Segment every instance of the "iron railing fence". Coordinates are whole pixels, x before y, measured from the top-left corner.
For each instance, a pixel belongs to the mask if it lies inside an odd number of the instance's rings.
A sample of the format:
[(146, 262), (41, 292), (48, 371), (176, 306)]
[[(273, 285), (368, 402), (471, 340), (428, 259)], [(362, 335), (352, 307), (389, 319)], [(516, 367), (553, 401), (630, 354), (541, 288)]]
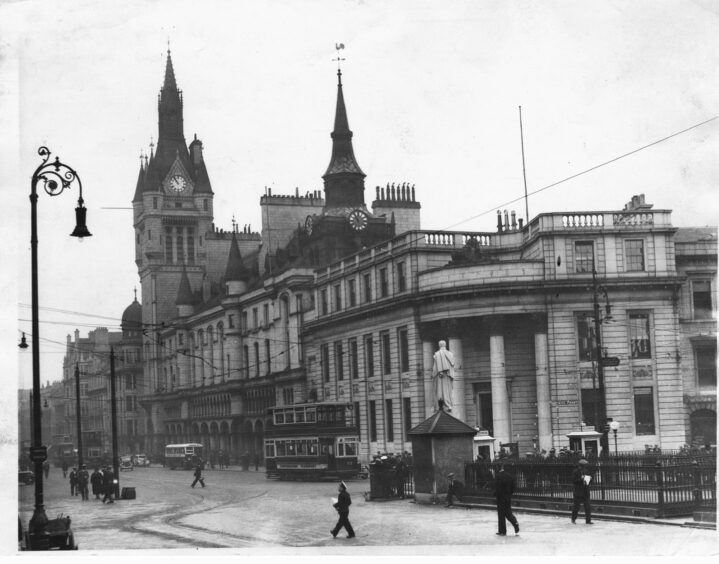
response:
[[(650, 460), (646, 456), (642, 462), (638, 457), (608, 457), (590, 460), (587, 469), (592, 478), (591, 486), (592, 499), (609, 504), (640, 507), (655, 506), (658, 516), (690, 514), (697, 509), (716, 510), (716, 458), (689, 459), (665, 457)], [(494, 488), (494, 477), (500, 465), (504, 464), (506, 469), (515, 477), (515, 495), (530, 499), (559, 501), (573, 499), (572, 473), (574, 469), (574, 462), (543, 459), (521, 459), (508, 459), (492, 462), (478, 461), (465, 464), (465, 493), (484, 495), (491, 494)]]

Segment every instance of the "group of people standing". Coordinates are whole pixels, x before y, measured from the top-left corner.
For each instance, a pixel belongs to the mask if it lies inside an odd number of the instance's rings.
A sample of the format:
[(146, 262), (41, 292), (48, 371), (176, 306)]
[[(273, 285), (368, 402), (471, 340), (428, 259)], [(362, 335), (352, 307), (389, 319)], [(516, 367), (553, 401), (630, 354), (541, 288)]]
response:
[[(71, 496), (81, 495), (82, 500), (89, 500), (89, 485), (96, 500), (101, 498), (103, 503), (114, 503), (113, 497), (115, 486), (114, 474), (110, 466), (106, 466), (101, 469), (97, 466), (90, 476), (86, 464), (82, 464), (79, 469), (75, 466), (70, 470), (69, 479), (71, 492)], [(67, 468), (63, 468), (64, 475)]]

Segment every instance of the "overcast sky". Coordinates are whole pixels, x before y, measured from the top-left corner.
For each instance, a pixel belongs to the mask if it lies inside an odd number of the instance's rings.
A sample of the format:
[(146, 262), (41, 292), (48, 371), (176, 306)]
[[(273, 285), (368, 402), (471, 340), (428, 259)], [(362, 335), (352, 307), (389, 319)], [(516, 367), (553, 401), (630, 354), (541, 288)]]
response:
[(671, 209), (676, 226), (716, 225), (719, 209), (719, 119), (694, 127), (719, 115), (719, 4), (711, 1), (500, 2), (354, 1), (250, 2), (134, 0), (107, 2), (66, 0), (61, 3), (31, 1), (0, 4), (2, 188), (10, 205), (4, 207), (2, 287), (6, 309), (0, 361), (4, 367), (17, 365), (19, 387), (31, 387), (30, 350), (18, 353), (19, 332), (31, 333), (29, 179), (40, 162), (36, 149), (43, 144), (81, 175), (91, 237), (80, 244), (71, 237), (77, 193), (74, 189), (56, 198), (39, 194), (41, 381), (60, 379), (65, 337), (78, 328), (83, 336), (99, 325), (115, 330), (139, 280), (134, 260), (132, 216), (130, 208), (141, 155), (157, 137), (157, 97), (163, 78), (169, 38), (178, 86), (184, 91), (185, 140), (200, 137), (215, 197), (215, 224), (229, 230), (233, 215), (239, 225), (260, 229), (259, 200), (267, 185), (281, 195), (323, 188), (321, 176), (329, 163), (336, 94), (335, 43), (343, 43), (343, 85), (356, 157), (366, 176), (365, 202), (374, 200), (375, 186), (397, 181), (415, 184), (424, 229), (494, 231), (497, 208), (525, 213), (518, 106), (522, 106), (528, 192), (532, 192), (687, 129), (693, 129), (529, 197), (529, 216), (555, 211), (617, 210), (638, 193), (659, 209)]

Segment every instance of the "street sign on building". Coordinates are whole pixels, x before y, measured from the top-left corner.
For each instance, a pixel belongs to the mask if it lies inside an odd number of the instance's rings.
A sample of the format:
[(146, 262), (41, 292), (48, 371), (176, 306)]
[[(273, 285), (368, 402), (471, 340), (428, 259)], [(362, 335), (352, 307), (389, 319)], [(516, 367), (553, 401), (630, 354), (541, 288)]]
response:
[(602, 357), (601, 362), (602, 366), (607, 367), (615, 367), (619, 365), (621, 360), (617, 357)]

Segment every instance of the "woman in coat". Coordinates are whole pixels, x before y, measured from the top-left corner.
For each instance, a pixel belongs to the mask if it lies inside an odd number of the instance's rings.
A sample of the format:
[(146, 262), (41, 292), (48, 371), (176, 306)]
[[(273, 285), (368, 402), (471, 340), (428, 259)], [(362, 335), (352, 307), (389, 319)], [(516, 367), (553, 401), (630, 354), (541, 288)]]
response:
[(96, 467), (90, 478), (92, 492), (96, 499), (100, 499), (100, 495), (104, 494), (102, 485), (103, 483), (103, 477), (98, 467)]

